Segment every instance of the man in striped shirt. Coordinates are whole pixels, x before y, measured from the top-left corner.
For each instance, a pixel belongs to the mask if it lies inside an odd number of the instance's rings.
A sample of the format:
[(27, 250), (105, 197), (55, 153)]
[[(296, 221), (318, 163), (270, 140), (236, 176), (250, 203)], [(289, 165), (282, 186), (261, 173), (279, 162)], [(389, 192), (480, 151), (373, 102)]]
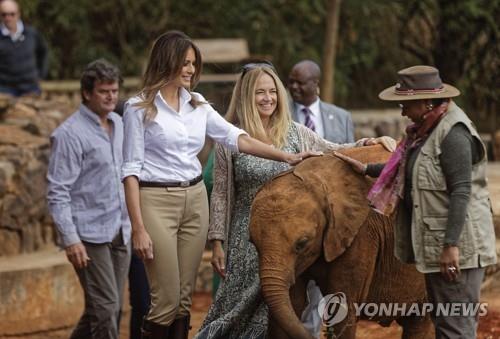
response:
[(123, 288), (128, 271), (130, 260), (130, 224), (125, 203), (123, 187), (120, 178), (122, 161), (123, 128), (121, 117), (113, 112), (117, 103), (119, 86), (121, 79), (119, 71), (115, 66), (102, 59), (90, 63), (83, 72), (81, 79), (82, 103), (77, 111), (58, 127), (51, 136), (51, 153), (47, 177), (48, 181), (48, 205), (57, 229), (61, 245), (65, 250), (68, 259), (74, 267), (84, 291), (85, 303), (85, 310), (70, 338), (118, 338), (118, 323), (122, 300)]

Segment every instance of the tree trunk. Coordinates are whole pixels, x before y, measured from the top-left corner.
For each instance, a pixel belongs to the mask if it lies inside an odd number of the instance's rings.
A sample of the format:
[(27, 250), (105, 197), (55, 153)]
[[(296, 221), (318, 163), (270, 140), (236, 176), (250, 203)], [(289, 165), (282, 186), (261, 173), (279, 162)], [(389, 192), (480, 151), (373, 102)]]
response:
[(339, 18), (341, 0), (329, 0), (326, 21), (326, 26), (322, 67), (322, 77), (320, 89), (321, 89), (321, 97), (323, 101), (333, 103), (335, 90), (334, 83), (336, 52), (336, 47), (338, 38)]

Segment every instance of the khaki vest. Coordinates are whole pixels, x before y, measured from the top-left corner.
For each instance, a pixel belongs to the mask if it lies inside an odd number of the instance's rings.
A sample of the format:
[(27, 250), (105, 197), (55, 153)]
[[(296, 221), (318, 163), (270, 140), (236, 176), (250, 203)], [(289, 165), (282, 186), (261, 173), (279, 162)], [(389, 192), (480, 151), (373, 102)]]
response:
[[(423, 273), (440, 272), (439, 261), (446, 229), (449, 203), (449, 195), (447, 191), (446, 182), (440, 165), (441, 143), (455, 124), (463, 123), (474, 137), (481, 143), (483, 150), (480, 161), (472, 167), (472, 178), (471, 197), (467, 209), (466, 220), (459, 242), (460, 257), (459, 262), (461, 269), (483, 267), (496, 263), (496, 253), (493, 221), (486, 176), (487, 159), (485, 149), (473, 124), (459, 107), (451, 101), (447, 113), (432, 132), (417, 155), (412, 174), (412, 196), (413, 202), (412, 217), (408, 216), (403, 203), (399, 203), (395, 229), (395, 254), (397, 258), (406, 263), (415, 263), (417, 270)], [(408, 224), (411, 218), (411, 226)]]

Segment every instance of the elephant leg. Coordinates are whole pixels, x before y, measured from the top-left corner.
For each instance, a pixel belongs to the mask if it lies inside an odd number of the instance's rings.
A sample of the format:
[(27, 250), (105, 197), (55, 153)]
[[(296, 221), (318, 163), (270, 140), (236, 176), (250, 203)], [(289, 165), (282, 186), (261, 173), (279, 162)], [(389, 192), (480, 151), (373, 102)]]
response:
[(269, 327), (266, 339), (288, 339), (290, 338), (285, 331), (281, 328), (276, 320), (275, 321), (271, 315), (269, 322)]
[[(367, 300), (377, 300), (373, 294), (373, 282), (375, 269), (379, 252), (379, 242), (373, 239), (378, 239), (376, 227), (364, 225), (351, 245), (341, 256), (328, 264), (327, 291), (332, 294), (340, 293), (344, 293), (348, 307), (347, 317), (342, 321), (334, 326), (335, 335), (345, 339), (350, 338), (354, 339), (356, 335), (357, 318), (354, 303), (361, 303)], [(380, 285), (384, 282), (378, 282)]]
[[(295, 312), (300, 319), (303, 311), (306, 306), (306, 288), (307, 282), (305, 278), (301, 277), (297, 277), (294, 285), (290, 289), (290, 296), (292, 305)], [(268, 331), (267, 338), (272, 339), (288, 339), (290, 338), (287, 333), (283, 330), (273, 318), (274, 317), (270, 316), (269, 327)]]
[(430, 317), (427, 313), (426, 317), (405, 317), (397, 319), (398, 324), (403, 327), (402, 339), (431, 339), (435, 337), (434, 331), (434, 327)]

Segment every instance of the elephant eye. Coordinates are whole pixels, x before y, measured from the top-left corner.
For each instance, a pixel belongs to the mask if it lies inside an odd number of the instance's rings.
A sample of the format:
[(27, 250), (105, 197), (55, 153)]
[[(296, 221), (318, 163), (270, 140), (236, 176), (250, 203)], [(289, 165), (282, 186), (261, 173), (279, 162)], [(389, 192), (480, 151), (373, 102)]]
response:
[(305, 247), (309, 241), (309, 238), (305, 237), (303, 237), (296, 241), (295, 246), (295, 251), (298, 252), (302, 251)]

